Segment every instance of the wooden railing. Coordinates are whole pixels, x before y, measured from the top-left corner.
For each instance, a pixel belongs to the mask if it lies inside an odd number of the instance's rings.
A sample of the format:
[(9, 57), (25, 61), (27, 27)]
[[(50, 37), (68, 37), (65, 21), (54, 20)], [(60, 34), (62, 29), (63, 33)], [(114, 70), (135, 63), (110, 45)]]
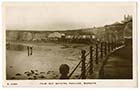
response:
[[(99, 60), (103, 60), (103, 58), (104, 58), (115, 50), (119, 47), (123, 45), (123, 43), (115, 41), (116, 42), (100, 42), (96, 43), (94, 47), (92, 46), (89, 47), (89, 51), (83, 50), (81, 50), (81, 60), (79, 62), (71, 72), (68, 76), (70, 79), (74, 73), (80, 66), (81, 64), (81, 73), (78, 78), (79, 79), (85, 79), (89, 76), (87, 75), (93, 75), (94, 73), (94, 65), (98, 65), (99, 64)], [(89, 59), (86, 58), (89, 57)]]

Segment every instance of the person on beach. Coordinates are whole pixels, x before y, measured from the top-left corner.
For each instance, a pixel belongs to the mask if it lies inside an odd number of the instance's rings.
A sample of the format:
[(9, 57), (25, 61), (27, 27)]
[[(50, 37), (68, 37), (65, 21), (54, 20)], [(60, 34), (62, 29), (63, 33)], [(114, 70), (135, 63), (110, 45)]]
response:
[(33, 46), (30, 46), (30, 55), (34, 54), (33, 53)]
[(30, 53), (29, 49), (29, 46), (27, 46), (27, 53), (29, 57), (29, 51)]
[(33, 53), (33, 46), (27, 46), (28, 56), (32, 55)]

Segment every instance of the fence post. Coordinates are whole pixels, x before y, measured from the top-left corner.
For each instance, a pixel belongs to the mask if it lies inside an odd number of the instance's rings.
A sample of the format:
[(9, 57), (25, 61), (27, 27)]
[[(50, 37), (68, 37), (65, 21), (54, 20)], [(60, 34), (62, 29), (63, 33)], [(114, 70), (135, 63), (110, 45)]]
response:
[(121, 46), (118, 44), (121, 42), (117, 41), (117, 47)]
[(93, 52), (92, 48), (94, 47), (90, 46), (90, 67), (89, 71), (90, 75), (93, 73)]
[(118, 48), (118, 39), (116, 42), (116, 48)]
[(115, 50), (117, 47), (117, 40), (115, 40)]
[(107, 51), (108, 46), (106, 45), (108, 45), (106, 41), (105, 43), (105, 45), (106, 49), (105, 47), (106, 51), (105, 49), (106, 54), (106, 56), (108, 52)]
[(110, 51), (112, 51), (112, 42), (110, 42)]
[(115, 50), (115, 42), (114, 40), (113, 45), (114, 45), (113, 50)]
[(98, 44), (96, 42), (96, 58), (95, 63), (98, 64)]
[(59, 68), (59, 72), (61, 73), (60, 79), (69, 79), (68, 75), (67, 75), (69, 72), (69, 66), (66, 64), (61, 64)]
[(85, 55), (86, 51), (84, 50), (81, 51), (82, 55), (81, 57), (82, 61), (82, 64), (81, 73), (82, 71), (81, 75), (82, 79), (86, 79), (86, 77), (85, 72), (86, 74), (85, 62), (86, 56)]
[(113, 40), (111, 43), (111, 49), (112, 51), (114, 46), (113, 45)]
[(110, 53), (110, 42), (108, 42), (108, 53)]
[(104, 43), (104, 53), (106, 56), (107, 52), (107, 45), (105, 41)]
[(117, 40), (116, 45), (117, 49), (119, 47), (118, 42)]
[(100, 46), (101, 52), (101, 58), (103, 58), (103, 42), (101, 42), (101, 48)]

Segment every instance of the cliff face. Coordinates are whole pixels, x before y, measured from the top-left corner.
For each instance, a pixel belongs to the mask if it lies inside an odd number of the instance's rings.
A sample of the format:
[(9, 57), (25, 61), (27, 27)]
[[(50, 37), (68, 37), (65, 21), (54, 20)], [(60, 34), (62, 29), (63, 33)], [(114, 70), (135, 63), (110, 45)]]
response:
[(6, 32), (7, 40), (31, 40), (32, 38), (32, 34), (29, 32)]
[(10, 31), (6, 31), (6, 40), (17, 40), (19, 36), (19, 33), (17, 32)]
[(35, 32), (31, 31), (29, 32), (27, 31), (23, 32), (19, 31), (6, 31), (6, 40), (13, 41), (17, 41), (15, 40), (22, 41), (26, 41), (39, 40), (44, 39), (46, 35), (45, 33)]
[(47, 40), (49, 37), (50, 36), (57, 33), (57, 36), (61, 37), (61, 33), (62, 34), (66, 36), (72, 35), (76, 36), (83, 35), (95, 35), (95, 38), (100, 41), (110, 41), (108, 42), (117, 41), (115, 40), (120, 41), (124, 41), (124, 38), (128, 37), (132, 38), (132, 21), (125, 23), (114, 23), (116, 24), (107, 25), (103, 27), (89, 28), (73, 30), (57, 31), (6, 31), (6, 40), (15, 41), (17, 40), (22, 41), (36, 41)]
[[(7, 29), (6, 34), (6, 40), (13, 41), (19, 40), (20, 41), (33, 41), (38, 40), (38, 41), (47, 39), (48, 38), (51, 36), (51, 37), (55, 36), (59, 36), (59, 38), (63, 35), (67, 37), (68, 36), (70, 35), (77, 36), (77, 37), (81, 35), (86, 35), (86, 36), (90, 35), (94, 35), (94, 37), (101, 39), (105, 31), (104, 27), (99, 27), (95, 28), (88, 28), (73, 30), (57, 31), (15, 31), (13, 30), (9, 31), (11, 30), (8, 31)], [(57, 33), (57, 35), (53, 35), (55, 34)]]

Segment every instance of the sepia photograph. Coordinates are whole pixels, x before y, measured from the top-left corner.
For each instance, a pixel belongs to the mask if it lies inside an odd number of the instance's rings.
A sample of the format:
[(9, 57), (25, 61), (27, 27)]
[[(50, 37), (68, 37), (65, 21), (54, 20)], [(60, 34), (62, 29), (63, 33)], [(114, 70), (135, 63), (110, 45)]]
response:
[[(59, 82), (63, 81), (63, 84), (70, 85), (75, 83), (69, 81), (73, 80), (78, 80), (79, 84), (77, 85), (90, 85), (99, 83), (95, 80), (101, 80), (105, 83), (110, 80), (116, 82), (120, 80), (125, 82), (124, 86), (131, 84), (130, 86), (136, 86), (137, 79), (136, 48), (136, 43), (132, 43), (136, 41), (136, 2), (40, 2), (36, 3), (30, 2), (3, 2), (3, 20), (4, 30), (3, 30), (5, 38), (4, 43), (5, 52), (4, 65), (4, 79), (5, 85), (14, 85), (18, 84), (18, 81), (26, 82), (31, 81), (33, 82), (40, 81), (39, 85), (45, 84), (50, 85), (48, 82), (44, 83), (46, 80), (50, 81), (55, 80)], [(79, 81), (81, 80), (88, 81), (83, 83)], [(52, 83), (53, 85), (57, 85), (57, 83)], [(13, 81), (17, 83), (11, 83)], [(117, 84), (114, 85), (120, 85), (119, 83)], [(10, 83), (7, 83), (8, 80)]]

